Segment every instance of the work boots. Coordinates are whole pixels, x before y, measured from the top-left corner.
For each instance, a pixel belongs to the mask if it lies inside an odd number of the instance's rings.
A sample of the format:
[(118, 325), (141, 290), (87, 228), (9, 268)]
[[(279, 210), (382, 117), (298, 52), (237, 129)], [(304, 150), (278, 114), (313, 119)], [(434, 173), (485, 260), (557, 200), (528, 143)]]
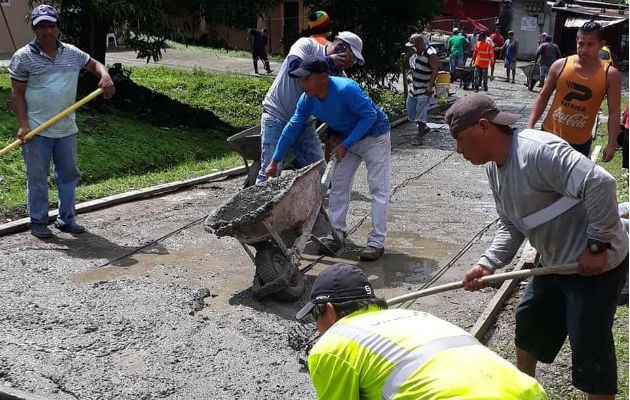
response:
[(274, 71), (270, 68), (270, 64), (269, 61), (264, 61), (264, 66), (267, 73), (268, 74), (269, 74)]
[(259, 61), (255, 60), (253, 62), (255, 74), (258, 75), (259, 73), (258, 66), (258, 62)]

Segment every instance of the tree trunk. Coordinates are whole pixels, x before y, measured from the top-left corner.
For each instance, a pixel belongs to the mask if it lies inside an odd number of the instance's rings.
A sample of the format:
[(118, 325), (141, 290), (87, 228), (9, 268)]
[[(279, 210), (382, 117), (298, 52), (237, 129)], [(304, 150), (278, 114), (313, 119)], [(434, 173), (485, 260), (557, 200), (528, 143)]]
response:
[(106, 42), (107, 33), (109, 24), (106, 22), (97, 19), (94, 14), (87, 10), (81, 19), (83, 21), (79, 41), (80, 48), (88, 53), (94, 59), (104, 64), (105, 64)]

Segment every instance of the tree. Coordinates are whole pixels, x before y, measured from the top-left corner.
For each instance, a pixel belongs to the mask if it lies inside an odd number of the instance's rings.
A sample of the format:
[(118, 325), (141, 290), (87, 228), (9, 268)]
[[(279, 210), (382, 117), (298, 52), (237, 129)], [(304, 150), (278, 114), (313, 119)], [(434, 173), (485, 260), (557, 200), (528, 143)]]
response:
[[(246, 28), (250, 22), (266, 12), (270, 7), (283, 1), (281, 0), (144, 0), (140, 2), (129, 0), (52, 0), (48, 2), (59, 10), (61, 31), (64, 39), (76, 45), (101, 62), (105, 62), (106, 38), (107, 33), (114, 32), (121, 37), (127, 46), (137, 51), (139, 58), (158, 61), (166, 47), (166, 40), (170, 38), (180, 38), (184, 33), (169, 22), (175, 17), (184, 16), (194, 19), (202, 17), (213, 23), (224, 23), (230, 27)], [(28, 0), (32, 8), (40, 2), (36, 0)]]
[(331, 28), (334, 33), (346, 30), (351, 31), (360, 36), (363, 41), (363, 55), (366, 61), (364, 66), (351, 72), (352, 76), (369, 86), (383, 86), (387, 81), (396, 80), (401, 70), (400, 56), (404, 44), (412, 32), (420, 32), (441, 10), (444, 0), (304, 0), (305, 5), (312, 10), (324, 10), (331, 16)]

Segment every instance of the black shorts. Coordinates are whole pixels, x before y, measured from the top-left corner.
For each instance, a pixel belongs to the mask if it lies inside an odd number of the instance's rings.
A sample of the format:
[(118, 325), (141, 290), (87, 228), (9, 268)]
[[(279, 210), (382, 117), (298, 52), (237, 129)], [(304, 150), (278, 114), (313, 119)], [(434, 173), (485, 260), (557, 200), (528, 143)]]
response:
[(263, 60), (267, 60), (268, 59), (268, 55), (266, 49), (262, 48), (264, 49), (254, 49), (252, 53), (252, 58), (255, 60), (259, 59)]
[(539, 361), (546, 363), (553, 362), (568, 334), (572, 356), (572, 382), (575, 387), (589, 394), (615, 394), (617, 390), (617, 365), (612, 332), (613, 319), (616, 311), (618, 297), (628, 273), (628, 256), (617, 268), (593, 277), (584, 277), (576, 274), (568, 275), (553, 275), (533, 277), (516, 309), (515, 343), (517, 347), (528, 352)]

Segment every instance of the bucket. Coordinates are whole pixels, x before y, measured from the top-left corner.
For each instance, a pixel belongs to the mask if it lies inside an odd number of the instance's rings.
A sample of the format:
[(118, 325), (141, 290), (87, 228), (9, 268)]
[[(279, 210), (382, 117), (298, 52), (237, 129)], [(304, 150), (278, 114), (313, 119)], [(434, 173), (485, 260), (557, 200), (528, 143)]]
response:
[(447, 102), (447, 100), (449, 93), (450, 83), (436, 83), (435, 88), (436, 97), (438, 98), (438, 103), (442, 104), (443, 103)]
[(450, 73), (446, 71), (439, 71), (437, 75), (436, 82), (436, 84), (446, 83), (450, 83)]

